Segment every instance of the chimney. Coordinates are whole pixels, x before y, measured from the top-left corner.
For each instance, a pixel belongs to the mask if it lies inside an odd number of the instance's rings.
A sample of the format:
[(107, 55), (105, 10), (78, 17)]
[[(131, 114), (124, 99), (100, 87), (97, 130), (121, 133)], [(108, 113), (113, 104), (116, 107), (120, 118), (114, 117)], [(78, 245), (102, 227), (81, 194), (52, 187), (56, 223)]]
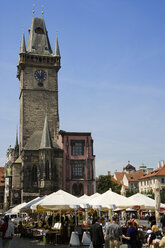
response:
[(164, 167), (164, 160), (161, 160), (161, 167)]
[(110, 175), (111, 177), (111, 172), (110, 171), (107, 172), (109, 177)]
[(162, 167), (161, 166), (161, 162), (159, 160), (158, 164), (158, 168)]

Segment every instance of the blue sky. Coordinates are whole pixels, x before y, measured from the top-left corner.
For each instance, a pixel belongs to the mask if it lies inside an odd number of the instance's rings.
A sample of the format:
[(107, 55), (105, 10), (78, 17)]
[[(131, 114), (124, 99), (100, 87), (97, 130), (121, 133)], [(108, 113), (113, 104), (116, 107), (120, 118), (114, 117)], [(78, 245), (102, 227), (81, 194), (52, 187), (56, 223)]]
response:
[(1, 118), (0, 125), (0, 165), (4, 166), (7, 147), (15, 145), (16, 128), (19, 124), (19, 82), (15, 75), (21, 37), (24, 29), (26, 43), (28, 39), (28, 30), (31, 26), (33, 2), (35, 4), (36, 16), (41, 17), (41, 6), (44, 5), (44, 16), (52, 49), (54, 49), (57, 29), (61, 56), (61, 69), (59, 73), (59, 99), (60, 129), (68, 131), (90, 131), (94, 140), (94, 152), (96, 156), (96, 175), (106, 174), (109, 169), (112, 173), (116, 170), (121, 171), (128, 161), (137, 168), (142, 163), (150, 167), (156, 167), (158, 161), (165, 159), (165, 148), (164, 144), (165, 134), (165, 117), (164, 113), (165, 105), (164, 97), (165, 93), (165, 1), (160, 0), (61, 0), (34, 0), (2, 1), (0, 20), (1, 25), (0, 54), (0, 79), (1, 83), (0, 100), (0, 114)]

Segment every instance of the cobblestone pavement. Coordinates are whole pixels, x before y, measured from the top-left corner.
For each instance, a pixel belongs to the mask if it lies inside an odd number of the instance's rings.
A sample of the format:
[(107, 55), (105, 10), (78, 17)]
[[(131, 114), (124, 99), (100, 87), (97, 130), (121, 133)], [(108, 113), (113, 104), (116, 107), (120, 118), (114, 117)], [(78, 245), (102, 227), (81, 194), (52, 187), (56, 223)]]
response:
[[(32, 248), (30, 247), (35, 248), (68, 248), (71, 246), (67, 245), (50, 245), (48, 244), (44, 245), (42, 241), (40, 241), (32, 239), (26, 238), (14, 237), (14, 239), (12, 241), (11, 248)], [(88, 248), (88, 246), (81, 246), (79, 247), (74, 247), (77, 248)], [(126, 248), (128, 246), (123, 244), (123, 245), (119, 246), (122, 248)]]
[[(11, 248), (32, 248), (30, 247), (35, 248), (67, 248), (71, 246), (68, 245), (50, 245), (48, 244), (44, 245), (42, 241), (43, 240), (37, 240), (26, 238), (22, 238), (15, 236), (13, 240), (12, 241)], [(140, 225), (146, 225), (149, 223), (146, 221), (141, 221)], [(125, 244), (123, 244), (119, 247), (122, 248), (127, 248), (127, 245)], [(82, 247), (78, 247), (81, 248), (88, 248), (88, 246), (80, 246)], [(143, 247), (145, 247), (144, 245)]]

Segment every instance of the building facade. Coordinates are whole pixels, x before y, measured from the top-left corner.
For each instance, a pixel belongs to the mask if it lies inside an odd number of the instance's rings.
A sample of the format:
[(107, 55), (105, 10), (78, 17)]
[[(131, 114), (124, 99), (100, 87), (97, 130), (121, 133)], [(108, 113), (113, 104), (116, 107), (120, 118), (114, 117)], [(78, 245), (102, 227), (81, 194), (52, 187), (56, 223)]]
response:
[[(14, 151), (14, 158), (11, 164), (6, 164), (6, 179), (8, 182), (9, 196), (5, 198), (5, 206), (12, 206), (24, 201), (28, 201), (36, 197), (51, 193), (59, 189), (63, 189), (76, 195), (80, 195), (84, 193), (91, 194), (95, 192), (94, 157), (93, 152), (93, 143), (90, 133), (74, 133), (70, 134), (63, 131), (59, 131), (58, 91), (58, 72), (61, 66), (61, 58), (57, 37), (56, 39), (54, 52), (51, 48), (45, 23), (43, 18), (34, 17), (29, 32), (28, 42), (26, 47), (24, 33), (22, 38), (17, 69), (17, 74), (20, 84), (19, 100), (20, 104), (19, 143), (17, 139)], [(70, 148), (77, 139), (79, 144), (83, 144), (84, 155), (73, 155), (74, 152), (67, 152), (67, 139), (71, 142), (69, 148), (74, 150), (74, 148)], [(75, 150), (77, 149), (77, 144)]]
[(131, 165), (129, 161), (128, 162), (127, 166), (123, 168), (123, 172), (115, 172), (114, 175), (115, 180), (117, 180), (117, 182), (125, 186), (125, 187), (127, 191), (129, 190), (136, 193), (137, 192), (139, 191), (139, 181), (141, 177), (145, 174), (145, 171), (142, 169), (138, 170), (137, 171), (135, 167)]
[(80, 196), (84, 194), (90, 195), (96, 192), (95, 171), (95, 157), (93, 154), (93, 140), (90, 133), (81, 133), (71, 132), (59, 131), (59, 146), (64, 150), (63, 169), (63, 189), (68, 192), (72, 193), (74, 195)]
[(154, 192), (154, 191), (156, 180), (158, 180), (160, 184), (160, 190), (165, 190), (165, 165), (162, 164), (162, 167), (159, 163), (159, 168), (158, 168), (150, 173), (140, 178), (139, 183), (139, 192), (142, 193), (149, 193)]

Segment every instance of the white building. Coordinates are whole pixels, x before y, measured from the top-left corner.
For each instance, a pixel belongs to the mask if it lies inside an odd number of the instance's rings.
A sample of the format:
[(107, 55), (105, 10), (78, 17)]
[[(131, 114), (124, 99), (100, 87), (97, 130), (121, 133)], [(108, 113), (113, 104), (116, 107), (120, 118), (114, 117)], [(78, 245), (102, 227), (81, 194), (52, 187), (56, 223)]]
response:
[(139, 180), (139, 192), (142, 193), (147, 193), (153, 191), (155, 187), (155, 184), (156, 178), (160, 183), (161, 190), (165, 190), (165, 164), (163, 159), (162, 161), (158, 163), (158, 168), (150, 173), (141, 177)]

